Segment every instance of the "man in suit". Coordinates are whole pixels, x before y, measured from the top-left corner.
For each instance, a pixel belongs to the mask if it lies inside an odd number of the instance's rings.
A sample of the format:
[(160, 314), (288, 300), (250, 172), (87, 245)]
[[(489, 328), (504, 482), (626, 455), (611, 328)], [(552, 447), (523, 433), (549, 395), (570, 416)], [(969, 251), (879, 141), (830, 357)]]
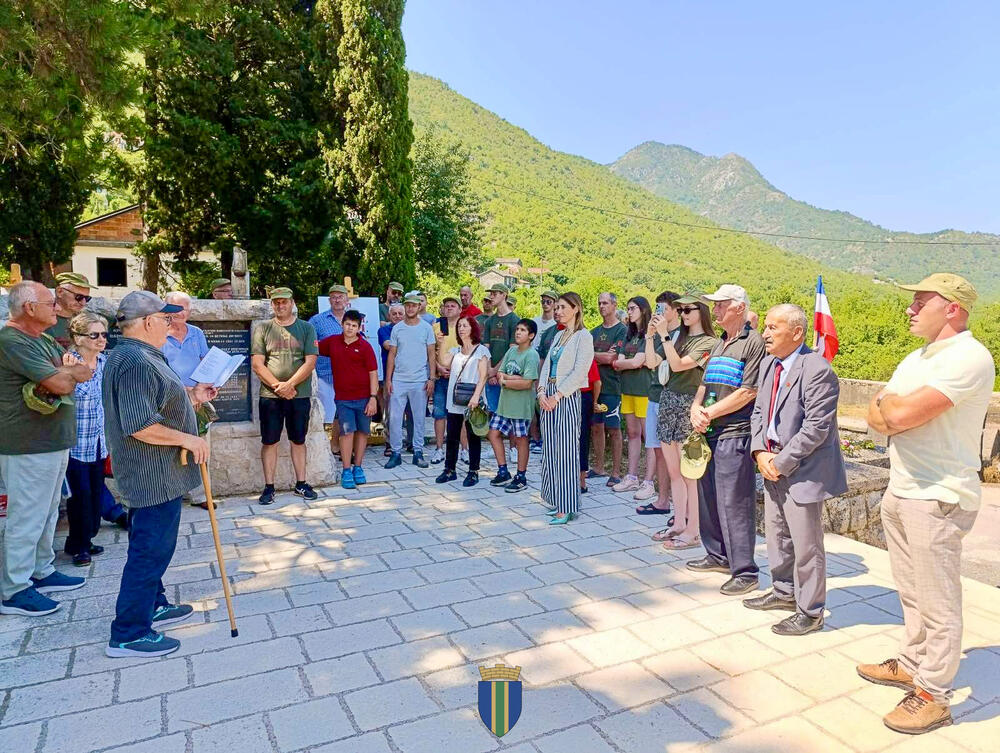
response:
[(846, 470), (841, 452), (836, 415), (840, 385), (825, 357), (803, 345), (808, 320), (803, 310), (794, 304), (781, 304), (768, 310), (762, 335), (769, 357), (763, 361), (751, 422), (751, 451), (764, 479), (765, 529), (773, 590), (763, 596), (744, 600), (745, 607), (763, 610), (789, 610), (795, 613), (771, 627), (777, 635), (802, 635), (823, 629), (826, 591), (825, 555), (821, 517), (822, 501), (847, 491)]

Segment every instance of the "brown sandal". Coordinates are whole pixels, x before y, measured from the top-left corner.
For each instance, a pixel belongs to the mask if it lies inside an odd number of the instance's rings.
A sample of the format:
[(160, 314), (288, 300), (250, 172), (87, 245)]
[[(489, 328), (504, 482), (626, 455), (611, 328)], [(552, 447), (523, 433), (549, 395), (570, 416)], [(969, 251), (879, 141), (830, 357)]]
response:
[(673, 539), (677, 534), (668, 527), (660, 530), (653, 534), (652, 537), (653, 541), (662, 542)]
[(686, 540), (679, 535), (675, 536), (663, 542), (662, 545), (665, 549), (672, 551), (677, 551), (700, 547), (702, 543), (699, 535), (690, 540)]

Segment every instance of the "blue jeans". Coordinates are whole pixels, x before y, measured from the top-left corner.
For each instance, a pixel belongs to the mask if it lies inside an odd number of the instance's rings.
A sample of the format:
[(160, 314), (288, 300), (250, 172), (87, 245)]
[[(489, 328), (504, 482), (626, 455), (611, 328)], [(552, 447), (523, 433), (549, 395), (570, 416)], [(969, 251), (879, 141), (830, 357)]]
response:
[(127, 512), (125, 508), (119, 503), (115, 499), (108, 489), (106, 485), (103, 485), (101, 495), (101, 517), (106, 521), (114, 524), (122, 514)]
[(111, 626), (111, 640), (124, 642), (138, 639), (150, 632), (154, 609), (169, 603), (161, 580), (174, 554), (178, 534), (181, 509), (181, 496), (150, 507), (129, 509), (129, 546), (116, 605), (116, 616)]

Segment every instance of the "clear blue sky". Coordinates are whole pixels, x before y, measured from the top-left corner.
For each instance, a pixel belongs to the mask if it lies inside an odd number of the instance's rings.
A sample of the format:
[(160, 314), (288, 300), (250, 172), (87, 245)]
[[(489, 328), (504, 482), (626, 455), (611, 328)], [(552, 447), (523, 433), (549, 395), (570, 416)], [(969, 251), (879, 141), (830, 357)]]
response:
[(792, 196), (824, 208), (846, 210), (891, 229), (926, 232), (947, 228), (1000, 232), (1000, 2), (868, 2), (659, 2), (575, 0), (409, 0), (403, 22), (408, 68), (442, 79), (455, 90), (519, 126), (553, 148), (607, 164), (646, 139), (681, 144), (713, 156), (735, 151), (750, 160), (772, 184)]

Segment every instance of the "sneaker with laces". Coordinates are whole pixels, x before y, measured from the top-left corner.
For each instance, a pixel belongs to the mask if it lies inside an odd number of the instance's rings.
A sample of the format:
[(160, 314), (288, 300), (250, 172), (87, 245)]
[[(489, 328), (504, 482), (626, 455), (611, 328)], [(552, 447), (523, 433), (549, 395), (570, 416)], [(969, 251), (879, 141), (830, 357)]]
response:
[(360, 466), (355, 466), (352, 468), (354, 481), (356, 485), (362, 485), (367, 483), (367, 479), (363, 470)]
[(58, 571), (54, 571), (49, 575), (42, 579), (30, 578), (35, 589), (42, 594), (74, 590), (83, 586), (86, 582), (85, 578), (66, 575)]
[(113, 658), (136, 656), (156, 657), (166, 655), (179, 649), (180, 641), (151, 630), (148, 634), (132, 641), (110, 641), (105, 650), (106, 656)]
[(439, 464), (443, 462), (445, 458), (445, 454), (444, 449), (439, 447), (434, 450), (431, 456), (431, 464)]
[(341, 478), (341, 487), (344, 489), (356, 489), (356, 482), (354, 476), (353, 469), (349, 468), (345, 468), (342, 473)]
[(422, 451), (414, 451), (413, 456), (413, 465), (414, 465), (420, 468), (428, 468), (428, 463), (424, 457)]
[(533, 440), (529, 443), (531, 448), (529, 448), (530, 454), (542, 454), (542, 440)]
[(634, 500), (641, 501), (651, 499), (657, 495), (654, 485), (652, 481), (643, 481), (633, 497)]
[(275, 496), (273, 487), (265, 487), (264, 491), (261, 494), (258, 499), (259, 504), (264, 505), (269, 505), (274, 502)]
[(401, 454), (393, 452), (384, 467), (386, 469), (392, 469), (397, 467), (401, 465), (402, 461)]
[(511, 476), (508, 470), (498, 471), (497, 475), (490, 481), (491, 486), (504, 486), (511, 481)]
[(28, 587), (16, 593), (9, 599), (0, 602), (0, 614), (27, 616), (31, 617), (48, 615), (60, 609), (60, 604), (37, 591), (34, 587)]
[(525, 475), (521, 473), (517, 473), (510, 482), (505, 487), (505, 493), (516, 493), (528, 487)]
[(470, 464), (469, 463), (469, 457), (468, 450), (464, 448), (461, 448), (459, 454), (459, 463), (466, 465)]
[(618, 483), (611, 488), (614, 492), (618, 493), (636, 490), (641, 486), (640, 480), (635, 476), (628, 474)]
[(856, 668), (858, 674), (864, 679), (876, 684), (894, 687), (909, 691), (916, 689), (912, 676), (902, 668), (896, 658), (890, 658), (878, 664), (859, 664)]
[(888, 728), (900, 733), (912, 735), (922, 734), (944, 726), (952, 725), (953, 721), (949, 706), (936, 702), (930, 694), (920, 689), (914, 689), (909, 692), (890, 713), (883, 717), (883, 722)]
[(300, 496), (307, 500), (314, 500), (318, 498), (318, 495), (309, 484), (303, 481), (297, 483), (293, 491), (298, 496)]
[(155, 609), (152, 618), (152, 624), (154, 628), (183, 621), (190, 617), (193, 613), (193, 606), (186, 604), (173, 605), (168, 603)]
[(474, 471), (469, 471), (466, 476), (462, 483), (462, 487), (470, 487), (474, 486), (478, 483), (479, 479), (478, 472)]

